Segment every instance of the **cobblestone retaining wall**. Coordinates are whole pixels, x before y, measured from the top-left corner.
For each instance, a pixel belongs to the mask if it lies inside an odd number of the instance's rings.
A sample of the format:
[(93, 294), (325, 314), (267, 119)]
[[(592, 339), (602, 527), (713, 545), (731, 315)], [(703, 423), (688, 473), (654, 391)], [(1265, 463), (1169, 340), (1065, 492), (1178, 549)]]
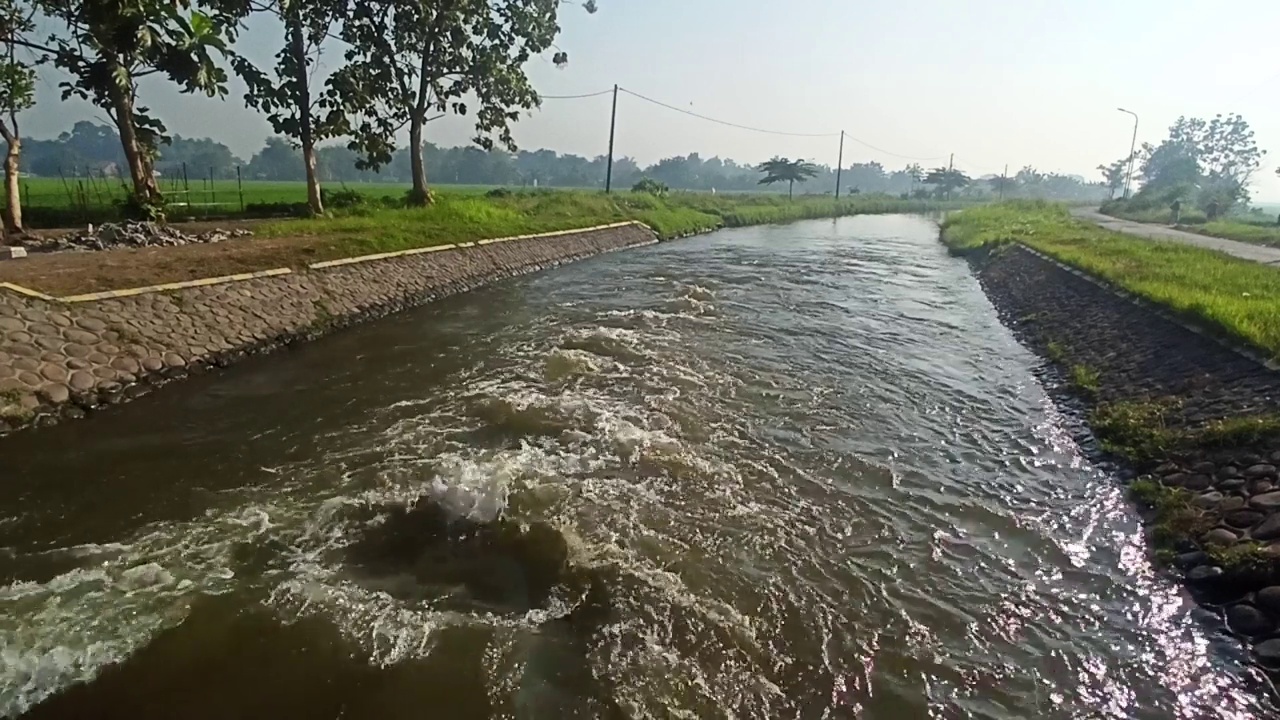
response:
[[(1236, 347), (1131, 297), (1018, 245), (973, 260), (981, 283), (1006, 324), (1024, 344), (1057, 365), (1045, 382), (1066, 408), (1095, 406), (1101, 403), (1176, 398), (1164, 421), (1170, 427), (1195, 428), (1219, 420), (1280, 412), (1280, 373), (1249, 349)], [(1181, 451), (1118, 471), (1122, 478), (1132, 478), (1136, 471), (1166, 487), (1183, 490), (1199, 516), (1194, 529), (1177, 529), (1171, 561), (1204, 605), (1221, 616), (1226, 630), (1241, 639), (1274, 682), (1280, 679), (1280, 445), (1272, 438), (1256, 438), (1231, 445)], [(1072, 366), (1086, 366), (1098, 372), (1098, 386), (1094, 391), (1069, 390), (1070, 382), (1060, 381)], [(1147, 509), (1145, 518), (1153, 521), (1156, 515)], [(1083, 438), (1082, 447), (1092, 444), (1092, 438)], [(1109, 460), (1099, 465), (1117, 467)]]
[(1155, 306), (1138, 301), (1017, 245), (982, 263), (977, 276), (1005, 321), (1027, 345), (1044, 357), (1058, 358), (1065, 364), (1080, 364), (1099, 371), (1097, 399), (1103, 401), (1137, 400), (1170, 396), (1183, 399), (1172, 418), (1189, 425), (1229, 417), (1276, 411), (1280, 392), (1280, 373), (1266, 366), (1260, 357), (1233, 347), (1161, 313)]
[(500, 279), (543, 269), (602, 253), (657, 242), (653, 232), (641, 224), (630, 223), (580, 231), (488, 241), (316, 264), (303, 271), (278, 270), (248, 278), (190, 283), (64, 299), (49, 298), (0, 286), (0, 435), (23, 426), (80, 416), (94, 407), (133, 398), (160, 384), (212, 366), (223, 366), (249, 354), (328, 332), (334, 328), (454, 294)]

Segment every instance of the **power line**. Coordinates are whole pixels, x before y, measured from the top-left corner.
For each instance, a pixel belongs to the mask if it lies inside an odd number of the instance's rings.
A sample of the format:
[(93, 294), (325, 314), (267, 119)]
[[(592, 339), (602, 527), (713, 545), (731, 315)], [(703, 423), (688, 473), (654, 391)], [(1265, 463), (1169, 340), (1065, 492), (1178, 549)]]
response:
[(864, 146), (883, 154), (895, 157), (902, 159), (920, 161), (931, 161), (944, 159), (947, 156), (921, 157), (909, 156), (900, 154), (885, 150), (846, 133), (846, 137), (855, 141)]
[[(802, 133), (772, 130), (744, 125), (706, 116), (695, 112), (653, 99), (625, 88), (618, 88), (622, 91), (647, 102), (697, 118), (730, 127), (767, 134), (796, 137), (826, 138), (838, 136), (842, 133)], [(845, 136), (866, 147), (880, 153), (894, 157), (910, 160), (929, 161), (942, 159), (946, 156), (922, 157), (904, 155), (886, 150), (845, 132)]]
[(717, 119), (703, 115), (650, 98), (625, 88), (618, 88), (623, 92), (650, 103), (703, 120), (730, 127), (766, 134), (796, 137), (809, 137), (813, 138), (826, 137), (836, 137), (840, 133), (799, 133), (771, 130), (748, 126)]
[(598, 92), (575, 95), (540, 95), (540, 99), (564, 100), (588, 98), (611, 94), (615, 91), (609, 89)]

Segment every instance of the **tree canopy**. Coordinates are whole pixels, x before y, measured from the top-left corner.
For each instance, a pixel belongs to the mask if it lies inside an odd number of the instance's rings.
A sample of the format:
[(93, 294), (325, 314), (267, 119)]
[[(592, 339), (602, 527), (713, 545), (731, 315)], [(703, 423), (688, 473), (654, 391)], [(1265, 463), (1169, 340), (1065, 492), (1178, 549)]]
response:
[(759, 165), (758, 170), (766, 175), (757, 182), (761, 185), (771, 185), (783, 182), (788, 183), (788, 195), (793, 196), (793, 189), (796, 182), (802, 183), (818, 175), (818, 167), (814, 164), (801, 159), (793, 160), (781, 157), (775, 157)]
[(133, 184), (133, 203), (141, 214), (159, 213), (163, 201), (155, 180), (153, 163), (160, 144), (167, 140), (165, 124), (146, 106), (139, 104), (139, 79), (149, 76), (165, 77), (184, 91), (216, 97), (225, 95), (228, 76), (220, 64), (238, 30), (238, 17), (215, 6), (195, 10), (188, 0), (33, 0), (33, 6), (55, 30), (45, 42), (24, 41), (24, 46), (39, 53), (71, 77), (62, 83), (63, 99), (74, 96), (88, 100), (104, 110), (116, 125)]
[(943, 167), (939, 167), (929, 171), (923, 182), (934, 186), (949, 199), (955, 191), (963, 188), (971, 184), (971, 179), (961, 170)]
[(1140, 170), (1144, 184), (1142, 192), (1147, 194), (1175, 192), (1186, 196), (1194, 195), (1201, 206), (1214, 202), (1223, 208), (1249, 200), (1248, 186), (1253, 175), (1260, 167), (1266, 152), (1258, 147), (1248, 122), (1236, 114), (1219, 115), (1209, 120), (1180, 116), (1169, 129), (1167, 138), (1157, 145), (1143, 143)]

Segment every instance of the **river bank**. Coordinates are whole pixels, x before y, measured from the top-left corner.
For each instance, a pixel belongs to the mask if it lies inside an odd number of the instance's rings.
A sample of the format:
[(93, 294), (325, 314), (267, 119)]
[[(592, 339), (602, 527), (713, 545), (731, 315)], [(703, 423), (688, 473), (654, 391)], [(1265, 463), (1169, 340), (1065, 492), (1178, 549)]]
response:
[(0, 285), (0, 434), (33, 425), (45, 425), (143, 395), (163, 383), (231, 364), (246, 356), (321, 336), (339, 328), (478, 287), (494, 281), (544, 269), (603, 253), (658, 242), (652, 230), (640, 223), (628, 222), (572, 231), (460, 243), (314, 263), (301, 272), (286, 268), (189, 282), (56, 298), (20, 287)]
[(967, 257), (1004, 322), (1025, 345), (1047, 360), (1048, 383), (1067, 407), (1077, 407), (1093, 434), (1083, 442), (1107, 461), (1126, 469), (1131, 495), (1146, 508), (1149, 535), (1162, 560), (1178, 570), (1200, 600), (1222, 615), (1230, 632), (1249, 642), (1258, 662), (1275, 675), (1280, 665), (1280, 426), (1274, 411), (1280, 394), (1280, 375), (1274, 366), (1278, 271), (1205, 251), (1127, 238), (1070, 220), (1061, 209), (1040, 205), (1014, 205), (966, 211), (950, 218), (943, 231), (944, 243)]
[[(801, 197), (791, 201), (772, 195), (682, 193), (658, 196), (642, 193), (605, 194), (581, 191), (503, 191), (484, 194), (442, 191), (429, 209), (386, 206), (366, 200), (322, 218), (237, 222), (222, 228), (250, 232), (254, 236), (210, 244), (113, 250), (90, 253), (34, 253), (20, 262), (0, 262), (0, 283), (7, 282), (59, 297), (287, 268), (298, 270), (317, 262), (498, 238), (556, 232), (633, 221), (644, 223), (665, 240), (718, 229), (843, 215), (935, 212), (969, 204), (900, 199), (883, 196)], [(210, 225), (174, 224), (178, 228), (209, 231)]]

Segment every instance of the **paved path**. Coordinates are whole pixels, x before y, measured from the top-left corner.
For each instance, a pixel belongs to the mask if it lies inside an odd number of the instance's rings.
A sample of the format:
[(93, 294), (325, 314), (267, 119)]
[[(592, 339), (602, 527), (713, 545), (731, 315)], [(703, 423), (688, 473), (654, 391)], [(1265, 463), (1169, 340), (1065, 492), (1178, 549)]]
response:
[(1212, 237), (1179, 230), (1165, 226), (1129, 221), (1104, 215), (1094, 210), (1082, 208), (1075, 208), (1070, 211), (1075, 218), (1093, 222), (1109, 230), (1156, 240), (1178, 242), (1215, 250), (1244, 259), (1280, 267), (1280, 248), (1259, 245)]

